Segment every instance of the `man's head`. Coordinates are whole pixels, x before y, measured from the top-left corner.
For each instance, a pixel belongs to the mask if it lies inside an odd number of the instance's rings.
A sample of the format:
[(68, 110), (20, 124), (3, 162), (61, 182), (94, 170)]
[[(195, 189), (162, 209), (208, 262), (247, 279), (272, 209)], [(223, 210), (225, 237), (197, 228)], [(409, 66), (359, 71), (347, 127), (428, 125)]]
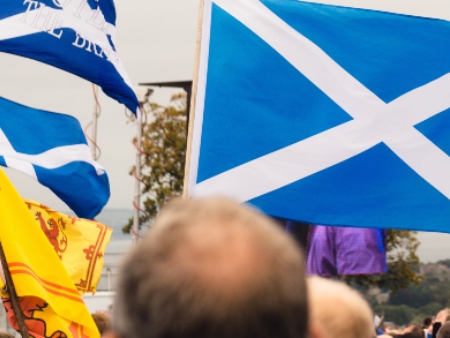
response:
[(375, 334), (373, 314), (368, 304), (358, 292), (352, 289), (343, 283), (318, 277), (309, 277), (307, 282), (310, 306), (310, 313), (311, 325), (318, 331), (320, 336), (326, 338), (372, 338)]
[(213, 338), (228, 337), (305, 337), (308, 321), (303, 256), (294, 241), (266, 217), (233, 201), (220, 197), (200, 200), (176, 200), (167, 205), (145, 237), (129, 254), (122, 267), (114, 310), (113, 326), (120, 338), (194, 337)]
[(450, 338), (450, 321), (447, 321), (447, 322), (443, 324), (437, 333), (437, 338)]

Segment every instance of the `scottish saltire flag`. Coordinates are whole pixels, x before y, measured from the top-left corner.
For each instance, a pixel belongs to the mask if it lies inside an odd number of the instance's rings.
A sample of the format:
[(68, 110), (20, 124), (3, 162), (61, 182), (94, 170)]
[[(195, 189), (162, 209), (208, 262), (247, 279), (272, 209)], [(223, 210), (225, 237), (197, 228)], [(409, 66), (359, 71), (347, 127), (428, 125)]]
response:
[(139, 111), (139, 103), (123, 65), (118, 56), (115, 44), (115, 36), (116, 14), (113, 0), (2, 0), (0, 4), (0, 52), (5, 52), (33, 59), (61, 69), (74, 74), (99, 85), (106, 94), (127, 106), (136, 115)]
[(316, 225), (310, 227), (309, 238), (307, 252), (307, 274), (312, 275), (326, 276), (347, 275), (378, 274), (386, 273), (388, 269), (385, 244), (386, 240), (386, 229), (326, 226)]
[(80, 217), (90, 219), (94, 218), (102, 209), (109, 199), (110, 194), (108, 177), (104, 169), (92, 159), (90, 151), (80, 123), (72, 116), (44, 111), (26, 107), (0, 97), (0, 165), (18, 170), (36, 179), (43, 185), (50, 189)]
[(203, 26), (191, 158), (189, 166), (188, 195), (195, 196), (222, 194), (252, 204), (271, 216), (314, 224), (401, 228), (434, 231), (450, 232), (450, 23), (446, 21), (288, 0), (206, 0), (203, 12)]

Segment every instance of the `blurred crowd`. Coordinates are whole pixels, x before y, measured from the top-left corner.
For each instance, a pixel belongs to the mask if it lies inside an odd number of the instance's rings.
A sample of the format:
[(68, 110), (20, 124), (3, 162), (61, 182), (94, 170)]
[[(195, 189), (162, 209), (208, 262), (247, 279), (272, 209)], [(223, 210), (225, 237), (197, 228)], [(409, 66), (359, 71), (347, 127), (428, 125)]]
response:
[(274, 338), (372, 338), (376, 337), (433, 338), (450, 338), (450, 309), (443, 309), (433, 318), (426, 319), (423, 326), (407, 325), (402, 331), (385, 329), (381, 320), (374, 315), (369, 305), (360, 293), (342, 282), (314, 276), (306, 277), (304, 253), (295, 240), (273, 221), (252, 208), (224, 198), (215, 198), (174, 200), (167, 204), (145, 236), (126, 257), (122, 265), (111, 321), (107, 320), (102, 329), (102, 337), (115, 338), (229, 338)]
[(95, 313), (93, 317), (102, 336), (109, 338), (346, 338), (373, 338), (377, 337), (396, 338), (450, 338), (450, 309), (442, 309), (435, 317), (425, 318), (423, 325), (408, 325), (402, 329), (393, 330), (383, 325), (383, 319), (373, 313), (368, 303), (359, 292), (339, 281), (313, 276), (306, 276), (304, 254), (297, 242), (272, 220), (249, 207), (227, 199), (217, 197), (201, 199), (180, 199), (169, 202), (159, 215), (143, 239), (138, 242), (124, 260), (122, 264), (112, 313)]
[(394, 329), (384, 328), (381, 322), (376, 328), (380, 338), (381, 337), (390, 338), (388, 337), (397, 338), (401, 337), (410, 338), (450, 338), (450, 308), (445, 308), (438, 312), (435, 317), (426, 317), (423, 321), (423, 325), (410, 324), (405, 326), (403, 329)]

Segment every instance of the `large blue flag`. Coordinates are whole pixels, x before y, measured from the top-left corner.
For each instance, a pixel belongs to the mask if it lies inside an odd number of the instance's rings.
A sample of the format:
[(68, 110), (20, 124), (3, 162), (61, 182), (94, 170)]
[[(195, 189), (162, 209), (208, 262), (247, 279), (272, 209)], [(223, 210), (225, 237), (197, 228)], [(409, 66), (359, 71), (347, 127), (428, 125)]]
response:
[(0, 0), (0, 51), (27, 57), (67, 71), (99, 85), (107, 95), (126, 105), (133, 113), (137, 114), (139, 110), (139, 102), (117, 53), (115, 45), (115, 30), (116, 14), (113, 0)]
[(271, 216), (314, 224), (398, 228), (450, 232), (450, 23), (446, 21), (288, 0), (205, 0), (191, 160), (189, 166), (188, 193), (193, 196), (223, 194), (254, 205)]
[(75, 212), (81, 218), (93, 219), (102, 209), (108, 200), (110, 195), (108, 178), (104, 169), (92, 159), (90, 151), (80, 123), (74, 118), (67, 115), (38, 110), (20, 105), (0, 97), (0, 165), (18, 170), (36, 179), (43, 185), (49, 188)]

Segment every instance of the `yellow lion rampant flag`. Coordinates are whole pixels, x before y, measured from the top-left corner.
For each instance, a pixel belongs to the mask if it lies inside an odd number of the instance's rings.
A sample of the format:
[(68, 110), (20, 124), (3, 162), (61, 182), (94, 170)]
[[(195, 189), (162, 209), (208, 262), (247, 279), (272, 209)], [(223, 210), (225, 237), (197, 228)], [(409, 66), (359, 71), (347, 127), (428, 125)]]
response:
[(77, 218), (57, 212), (42, 204), (29, 200), (25, 200), (25, 203), (47, 238), (65, 267), (76, 287), (82, 293), (90, 292), (94, 293), (101, 276), (104, 263), (104, 254), (106, 247), (110, 240), (112, 232), (112, 229), (98, 222), (84, 219)]
[[(59, 255), (57, 254), (39, 225), (5, 174), (0, 169), (0, 238), (20, 303), (25, 319), (25, 323), (29, 331), (30, 336), (37, 338), (57, 337), (62, 338), (98, 338), (100, 335), (92, 318), (69, 274), (63, 264)], [(7, 299), (3, 299), (11, 325), (16, 329), (18, 328), (15, 317)]]

